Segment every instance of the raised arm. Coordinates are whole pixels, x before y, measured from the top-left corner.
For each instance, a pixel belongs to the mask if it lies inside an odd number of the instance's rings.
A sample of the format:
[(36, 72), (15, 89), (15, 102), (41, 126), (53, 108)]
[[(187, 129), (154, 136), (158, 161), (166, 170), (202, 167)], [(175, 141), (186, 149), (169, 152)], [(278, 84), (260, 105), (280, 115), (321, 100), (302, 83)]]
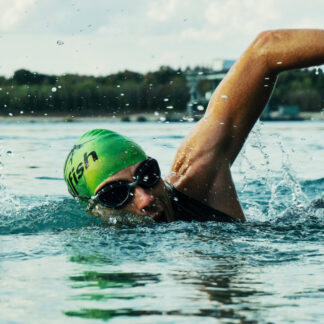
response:
[(211, 145), (217, 145), (216, 151), (221, 150), (222, 156), (228, 158), (229, 164), (233, 163), (250, 131), (263, 110), (271, 95), (278, 73), (285, 70), (324, 64), (324, 30), (274, 30), (260, 33), (228, 73), (213, 94), (204, 117), (196, 126), (188, 138), (189, 143), (197, 145), (204, 145), (204, 141)]
[(202, 193), (202, 184), (209, 190), (218, 191), (224, 182), (230, 183), (230, 172), (227, 180), (219, 180), (219, 174), (227, 172), (240, 151), (250, 131), (263, 110), (271, 95), (278, 73), (285, 70), (324, 64), (324, 30), (275, 30), (260, 33), (238, 60), (214, 92), (204, 116), (194, 127), (185, 139), (179, 148), (173, 164), (170, 181), (181, 188), (186, 187), (191, 183), (199, 189), (192, 189), (192, 196), (203, 198), (206, 193)]
[[(223, 152), (229, 160), (230, 164), (233, 163), (250, 131), (262, 112), (269, 99), (277, 77), (278, 73), (285, 70), (324, 64), (324, 30), (279, 30), (277, 31), (269, 31), (261, 33), (243, 54), (214, 93), (208, 107), (205, 118), (210, 119), (211, 123), (223, 122), (225, 126), (221, 135), (224, 142), (222, 148)], [(210, 134), (207, 136), (214, 136)]]

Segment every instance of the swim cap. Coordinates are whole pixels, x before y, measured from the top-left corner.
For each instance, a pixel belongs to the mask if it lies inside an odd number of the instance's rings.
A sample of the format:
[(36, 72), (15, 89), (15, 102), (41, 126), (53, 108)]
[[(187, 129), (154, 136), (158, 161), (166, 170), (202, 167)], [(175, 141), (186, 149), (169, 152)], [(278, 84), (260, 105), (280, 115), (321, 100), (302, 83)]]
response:
[(121, 170), (129, 166), (145, 160), (147, 157), (141, 147), (129, 138), (112, 131), (103, 129), (95, 129), (85, 133), (81, 136), (68, 155), (64, 165), (64, 178), (70, 193), (74, 196), (93, 196), (96, 188), (101, 183), (109, 177)]

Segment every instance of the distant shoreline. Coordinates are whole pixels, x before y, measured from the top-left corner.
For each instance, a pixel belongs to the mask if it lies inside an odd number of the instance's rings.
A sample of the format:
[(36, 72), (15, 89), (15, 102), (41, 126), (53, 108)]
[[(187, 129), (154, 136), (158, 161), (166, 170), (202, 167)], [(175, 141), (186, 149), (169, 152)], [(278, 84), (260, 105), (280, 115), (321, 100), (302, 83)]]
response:
[[(168, 115), (159, 114), (159, 115), (147, 113), (140, 114), (132, 114), (121, 116), (84, 116), (80, 117), (66, 116), (32, 116), (28, 115), (8, 116), (0, 116), (0, 123), (55, 123), (64, 122), (68, 123), (73, 122), (140, 122), (163, 122), (167, 121), (172, 122), (190, 122), (195, 120), (192, 118), (183, 116), (183, 114), (179, 113), (175, 113)], [(324, 121), (324, 112), (303, 112), (299, 114), (300, 118), (305, 121)], [(287, 119), (286, 121), (291, 121)]]

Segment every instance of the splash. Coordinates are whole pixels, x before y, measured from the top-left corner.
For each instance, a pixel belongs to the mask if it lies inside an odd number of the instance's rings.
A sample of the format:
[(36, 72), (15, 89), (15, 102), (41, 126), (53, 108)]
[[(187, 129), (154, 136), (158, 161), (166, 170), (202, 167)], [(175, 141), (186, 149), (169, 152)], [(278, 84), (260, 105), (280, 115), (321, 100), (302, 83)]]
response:
[(10, 155), (13, 153), (10, 151), (5, 152), (1, 144), (1, 139), (0, 141), (0, 197), (1, 213), (5, 214), (6, 215), (12, 213), (10, 212), (15, 211), (20, 208), (20, 204), (19, 200), (15, 199), (15, 197), (8, 192), (5, 183), (5, 179), (2, 173), (3, 165), (2, 160), (2, 156), (5, 154)]
[(261, 133), (262, 127), (262, 123), (258, 122), (253, 130), (250, 138), (248, 144), (244, 146), (238, 164), (238, 170), (242, 178), (239, 184), (240, 192), (242, 196), (243, 205), (247, 211), (248, 219), (254, 221), (268, 221), (269, 219), (273, 221), (280, 217), (282, 213), (291, 208), (296, 209), (308, 206), (310, 200), (303, 191), (302, 186), (296, 175), (290, 159), (290, 154), (289, 149), (284, 146), (278, 134), (271, 135), (273, 139), (269, 145), (276, 147), (278, 156), (276, 163), (278, 163), (277, 170), (271, 166), (269, 153), (267, 151), (268, 148), (262, 139)]
[[(300, 184), (297, 179), (296, 175), (295, 175), (287, 152), (281, 142), (277, 143), (280, 146), (282, 154), (282, 168), (283, 172), (282, 179), (279, 183), (273, 184), (271, 187), (271, 198), (269, 202), (269, 215), (272, 219), (277, 217), (279, 211), (286, 210), (289, 208), (301, 208), (306, 206), (309, 201), (307, 197), (303, 192)], [(289, 195), (291, 199), (282, 199), (282, 195)]]

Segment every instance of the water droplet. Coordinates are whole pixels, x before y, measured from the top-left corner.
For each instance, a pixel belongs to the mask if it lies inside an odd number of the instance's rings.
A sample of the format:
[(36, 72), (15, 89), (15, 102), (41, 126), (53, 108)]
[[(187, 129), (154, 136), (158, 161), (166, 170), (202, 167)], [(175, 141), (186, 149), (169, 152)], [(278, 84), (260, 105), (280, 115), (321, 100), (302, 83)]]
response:
[(169, 109), (171, 109), (175, 108), (171, 105), (170, 105), (165, 108)]
[(0, 88), (0, 91), (2, 91), (2, 88)]
[(224, 122), (219, 122), (220, 125), (224, 125)]
[(24, 110), (23, 112), (21, 109), (20, 114), (24, 114)]
[(278, 65), (282, 64), (282, 61), (278, 61), (277, 63)]
[(129, 106), (131, 104), (127, 103), (126, 102), (125, 106)]
[(197, 110), (202, 111), (204, 110), (204, 106), (200, 105), (198, 105), (197, 108)]
[(204, 72), (200, 71), (199, 70), (198, 75), (203, 75), (203, 73)]
[(193, 120), (195, 119), (191, 117), (187, 119), (189, 122), (195, 121)]
[(14, 115), (11, 113), (7, 114), (11, 117)]
[(120, 96), (124, 96), (124, 93), (121, 93)]
[(64, 45), (64, 42), (61, 40), (57, 40), (57, 45), (62, 46), (60, 45)]
[(159, 120), (163, 122), (167, 119), (164, 117), (160, 117)]
[(156, 116), (160, 115), (159, 114), (159, 112), (155, 111), (154, 114)]
[(173, 197), (174, 202), (175, 201), (176, 201), (180, 200), (176, 197)]
[(120, 88), (120, 85), (119, 84), (115, 87)]
[(7, 106), (5, 103), (4, 105), (5, 109)]
[(222, 93), (221, 98), (226, 99), (227, 99), (227, 95), (223, 94)]
[(44, 116), (48, 116), (48, 114), (46, 113), (44, 113)]
[(60, 85), (57, 87), (60, 89), (63, 87)]
[(54, 92), (58, 91), (57, 90), (57, 88), (56, 87), (52, 87), (51, 91)]
[(11, 152), (10, 150), (6, 152), (7, 156), (11, 156), (12, 154), (12, 150)]
[(167, 102), (170, 100), (168, 98), (164, 98), (164, 101)]

